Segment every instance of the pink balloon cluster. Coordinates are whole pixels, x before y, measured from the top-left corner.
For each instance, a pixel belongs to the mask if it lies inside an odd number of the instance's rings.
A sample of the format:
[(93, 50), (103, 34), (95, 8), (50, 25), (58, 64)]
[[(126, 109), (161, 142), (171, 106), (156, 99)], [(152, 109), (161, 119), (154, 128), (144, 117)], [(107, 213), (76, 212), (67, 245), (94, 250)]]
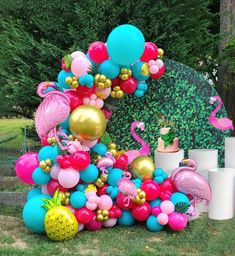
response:
[(92, 95), (88, 97), (84, 97), (83, 100), (83, 104), (86, 105), (90, 105), (95, 106), (100, 109), (103, 107), (104, 103), (103, 99), (99, 98), (98, 98), (96, 94), (92, 94)]

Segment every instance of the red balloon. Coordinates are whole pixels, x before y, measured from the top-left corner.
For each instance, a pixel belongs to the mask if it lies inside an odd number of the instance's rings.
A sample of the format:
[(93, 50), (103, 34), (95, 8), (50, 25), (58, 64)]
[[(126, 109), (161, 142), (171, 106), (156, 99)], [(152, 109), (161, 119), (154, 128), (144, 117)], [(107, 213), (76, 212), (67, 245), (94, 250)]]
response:
[(154, 59), (158, 56), (158, 49), (156, 45), (157, 44), (155, 44), (151, 42), (147, 42), (146, 41), (145, 46), (144, 52), (140, 59), (141, 60), (145, 62), (149, 62), (147, 61)]
[(106, 188), (107, 190), (108, 184), (107, 183), (105, 184), (101, 187), (97, 188), (97, 195), (99, 196), (103, 195), (107, 195)]
[(85, 224), (89, 223), (93, 218), (94, 217), (94, 213), (90, 210), (85, 207), (78, 209), (75, 214), (76, 220), (77, 218), (78, 223)]
[(123, 154), (123, 155), (116, 157), (116, 161), (114, 165), (114, 168), (119, 168), (123, 170), (125, 170), (127, 167), (128, 163), (128, 159), (127, 155)]
[(170, 193), (176, 192), (175, 186), (174, 185), (171, 179), (172, 178), (168, 178), (164, 180), (162, 184), (160, 184), (160, 191), (163, 192), (168, 192), (166, 191), (172, 192)]
[(91, 60), (95, 62), (100, 64), (101, 63), (109, 58), (106, 45), (102, 42), (98, 41), (91, 44), (88, 49), (88, 54)]
[(96, 216), (94, 216), (92, 220), (87, 224), (85, 225), (86, 229), (90, 231), (94, 231), (98, 230), (102, 228), (102, 222), (98, 222), (96, 219)]
[(135, 219), (139, 221), (143, 221), (148, 220), (146, 219), (150, 216), (151, 212), (151, 208), (148, 202), (146, 202), (142, 205), (138, 205), (134, 206), (132, 210), (132, 214)]
[(87, 168), (90, 164), (90, 156), (87, 152), (83, 151), (78, 151), (74, 153), (73, 152), (71, 159), (71, 163), (72, 167), (78, 171), (81, 171)]
[(56, 190), (59, 189), (59, 191), (64, 192), (68, 192), (68, 189), (61, 186), (57, 180), (53, 179), (51, 179), (47, 185), (47, 190), (49, 194), (49, 195), (53, 196)]
[(136, 80), (132, 77), (130, 77), (126, 80), (121, 80), (120, 87), (122, 91), (123, 89), (123, 92), (127, 94), (131, 94), (134, 93), (137, 87), (137, 80)]
[(71, 111), (80, 106), (83, 105), (83, 102), (81, 98), (79, 98), (76, 92), (77, 91), (66, 91), (65, 94), (69, 97), (70, 101), (70, 105)]
[(91, 96), (92, 93), (93, 95), (95, 88), (95, 86), (94, 86), (90, 88), (89, 88), (85, 86), (79, 86), (76, 90), (78, 97), (84, 98), (82, 97), (87, 97)]
[(158, 184), (153, 180), (147, 180), (142, 183), (141, 188), (146, 194), (146, 199), (149, 201), (155, 200), (159, 195), (160, 193), (160, 189)]
[(134, 205), (134, 204), (131, 199), (128, 204), (128, 197), (120, 192), (117, 197), (116, 199), (116, 203), (118, 207), (124, 210), (128, 210), (132, 208)]
[(165, 67), (163, 65), (163, 68), (162, 66), (156, 74), (152, 74), (150, 75), (152, 79), (153, 78), (156, 79), (161, 77), (165, 71)]
[(70, 155), (59, 155), (56, 160), (57, 160), (58, 163), (61, 168), (64, 169), (69, 168), (71, 165), (71, 159)]
[(112, 79), (112, 87), (113, 87), (120, 84), (120, 80), (117, 76), (116, 78)]
[(109, 218), (120, 218), (122, 214), (122, 210), (121, 209), (116, 206), (118, 205), (113, 205), (111, 209), (109, 211)]

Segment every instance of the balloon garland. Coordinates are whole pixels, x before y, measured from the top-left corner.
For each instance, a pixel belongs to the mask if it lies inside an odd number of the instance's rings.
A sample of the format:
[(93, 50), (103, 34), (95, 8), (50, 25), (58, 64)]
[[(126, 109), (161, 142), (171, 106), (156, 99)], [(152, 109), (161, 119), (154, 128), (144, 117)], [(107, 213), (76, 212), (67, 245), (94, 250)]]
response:
[[(188, 221), (198, 216), (193, 202), (196, 203), (197, 191), (192, 189), (190, 196), (178, 182), (181, 178), (181, 169), (187, 167), (180, 167), (173, 179), (166, 174), (162, 169), (155, 169), (153, 161), (148, 155), (149, 151), (149, 145), (130, 161), (130, 156), (134, 152), (127, 152), (123, 149), (119, 151), (106, 132), (107, 121), (112, 117), (112, 111), (104, 105), (104, 101), (110, 96), (116, 99), (121, 99), (126, 95), (131, 94), (136, 97), (143, 97), (148, 88), (146, 82), (149, 78), (158, 79), (164, 74), (164, 65), (162, 60), (163, 50), (158, 48), (153, 42), (146, 42), (141, 31), (134, 26), (126, 24), (115, 28), (108, 37), (107, 43), (95, 42), (89, 46), (87, 54), (77, 51), (62, 57), (62, 69), (58, 75), (57, 82), (43, 82), (39, 84), (37, 89), (38, 95), (44, 99), (37, 109), (35, 117), (35, 126), (42, 145), (38, 153), (34, 152), (28, 153), (20, 157), (16, 163), (16, 173), (20, 180), (28, 184), (34, 184), (38, 186), (27, 193), (27, 201), (23, 210), (23, 220), (28, 229), (36, 233), (46, 233), (49, 238), (55, 241), (68, 240), (84, 229), (94, 231), (104, 227), (112, 227), (117, 224), (127, 226), (133, 225), (135, 221), (146, 222), (147, 229), (154, 232), (160, 231), (167, 225), (174, 230), (179, 231), (184, 229)], [(208, 203), (210, 199), (210, 190), (206, 190), (206, 184), (203, 183), (205, 194), (200, 193), (199, 197)], [(189, 165), (189, 169), (196, 165), (189, 161), (182, 161), (181, 166)], [(142, 129), (143, 123), (135, 121), (136, 126)], [(192, 174), (191, 181), (195, 182)]]

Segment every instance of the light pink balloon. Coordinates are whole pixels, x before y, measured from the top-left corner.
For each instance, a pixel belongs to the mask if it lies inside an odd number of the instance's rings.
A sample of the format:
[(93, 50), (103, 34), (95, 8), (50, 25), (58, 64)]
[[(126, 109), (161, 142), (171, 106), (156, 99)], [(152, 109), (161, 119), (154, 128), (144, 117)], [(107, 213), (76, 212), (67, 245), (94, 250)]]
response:
[(100, 202), (98, 204), (98, 208), (102, 210), (107, 210), (111, 209), (112, 205), (113, 205), (113, 201), (112, 201), (111, 197), (110, 197), (107, 195), (101, 195), (100, 198)]
[(71, 188), (77, 185), (79, 181), (80, 177), (80, 176), (79, 172), (72, 168), (68, 168), (66, 169), (61, 169), (61, 170), (58, 176), (58, 180), (60, 184), (61, 185), (66, 188)]
[(164, 213), (160, 213), (157, 217), (157, 219), (160, 225), (166, 225), (167, 224), (169, 219), (168, 215)]
[(90, 105), (91, 105), (95, 106), (96, 104), (96, 100), (91, 99), (90, 101)]
[(98, 140), (91, 141), (83, 140), (82, 141), (82, 145), (87, 146), (85, 147), (91, 148), (95, 146), (97, 144)]
[(80, 77), (86, 75), (90, 71), (92, 66), (90, 61), (85, 57), (79, 56), (79, 57), (73, 60), (71, 64), (71, 70), (72, 72), (75, 76)]
[(174, 212), (174, 205), (171, 201), (167, 200), (166, 200), (162, 202), (160, 206), (161, 211), (166, 214), (172, 214), (170, 213)]
[(52, 178), (58, 180), (58, 176), (60, 171), (60, 167), (57, 165), (53, 165), (51, 169), (50, 174)]
[(107, 220), (108, 221), (103, 222), (103, 226), (107, 228), (110, 228), (116, 225), (117, 221), (117, 218), (111, 218)]
[(43, 194), (48, 194), (49, 195), (48, 189), (47, 188), (47, 184), (45, 184), (41, 186), (42, 195)]
[(165, 65), (164, 64), (162, 60), (161, 59), (157, 59), (155, 62), (158, 67), (161, 68)]
[(150, 66), (149, 70), (151, 74), (155, 74), (158, 73), (159, 69), (160, 68), (156, 65), (151, 65), (153, 66)]
[(71, 56), (74, 60), (75, 59), (79, 57), (85, 57), (86, 56), (83, 52), (79, 51), (76, 51), (72, 53)]
[(149, 61), (148, 62), (148, 66), (150, 67), (154, 65), (155, 65), (156, 61), (155, 63), (155, 60), (151, 60)]
[(96, 101), (96, 106), (101, 109), (104, 105), (104, 101), (102, 99), (98, 98)]
[(83, 104), (85, 105), (89, 105), (90, 103), (90, 98), (86, 97), (84, 97), (83, 100)]
[(90, 97), (91, 100), (96, 100), (97, 98), (96, 94), (92, 94)]
[(78, 225), (78, 232), (80, 232), (84, 230), (85, 225), (80, 223)]
[(98, 204), (87, 201), (86, 204), (86, 208), (92, 211), (97, 209), (97, 205)]

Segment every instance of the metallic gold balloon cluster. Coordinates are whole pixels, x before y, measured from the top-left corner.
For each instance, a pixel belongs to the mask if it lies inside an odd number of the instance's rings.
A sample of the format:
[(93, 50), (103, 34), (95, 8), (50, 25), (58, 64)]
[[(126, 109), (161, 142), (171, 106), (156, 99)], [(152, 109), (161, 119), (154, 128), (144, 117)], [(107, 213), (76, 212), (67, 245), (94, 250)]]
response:
[(119, 77), (121, 80), (127, 80), (130, 76), (131, 78), (132, 72), (132, 70), (131, 69), (123, 68), (122, 68), (120, 72)]
[(99, 179), (98, 177), (97, 180), (93, 183), (98, 187), (102, 187), (107, 180), (107, 176), (105, 175), (100, 175)]
[(57, 144), (57, 141), (55, 137), (49, 137), (47, 140), (48, 144), (52, 145), (53, 146)]
[(78, 79), (78, 78), (74, 76), (75, 77), (67, 77), (65, 81), (66, 83), (67, 84), (73, 89), (77, 88), (79, 86)]
[(119, 85), (117, 85), (113, 87), (110, 95), (111, 95), (112, 98), (115, 98), (120, 99), (124, 97), (125, 95), (125, 93), (121, 89)]
[(51, 168), (53, 164), (53, 162), (49, 159), (44, 160), (40, 161), (40, 164), (39, 165), (41, 169), (45, 172), (50, 172)]
[(143, 205), (145, 203), (146, 199), (146, 194), (143, 190), (139, 189), (137, 189), (137, 193), (136, 197), (132, 198), (132, 202), (133, 202), (139, 205)]
[(70, 193), (68, 192), (59, 192), (59, 194), (58, 194), (61, 199), (61, 204), (64, 206), (66, 206), (70, 204)]
[(96, 217), (97, 221), (102, 222), (107, 221), (109, 218), (109, 211), (107, 210), (99, 210), (101, 209), (97, 210), (97, 213)]
[(96, 74), (95, 77), (95, 83), (99, 89), (101, 89), (108, 88), (112, 86), (112, 81), (109, 79), (104, 75), (100, 74)]

